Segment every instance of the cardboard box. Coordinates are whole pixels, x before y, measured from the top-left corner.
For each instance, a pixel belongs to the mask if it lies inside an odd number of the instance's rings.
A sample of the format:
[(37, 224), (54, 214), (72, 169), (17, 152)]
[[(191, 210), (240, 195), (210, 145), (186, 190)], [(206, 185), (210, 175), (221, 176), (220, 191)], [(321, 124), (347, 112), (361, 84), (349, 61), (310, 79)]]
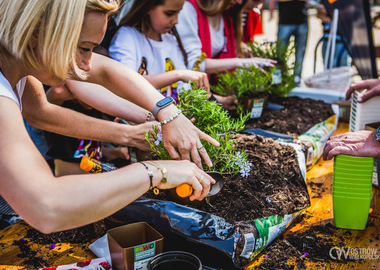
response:
[(122, 226), (112, 229), (107, 232), (109, 249), (111, 254), (112, 268), (117, 269), (133, 270), (136, 269), (146, 269), (146, 266), (149, 260), (157, 254), (162, 253), (163, 249), (163, 236), (145, 222), (139, 222)]

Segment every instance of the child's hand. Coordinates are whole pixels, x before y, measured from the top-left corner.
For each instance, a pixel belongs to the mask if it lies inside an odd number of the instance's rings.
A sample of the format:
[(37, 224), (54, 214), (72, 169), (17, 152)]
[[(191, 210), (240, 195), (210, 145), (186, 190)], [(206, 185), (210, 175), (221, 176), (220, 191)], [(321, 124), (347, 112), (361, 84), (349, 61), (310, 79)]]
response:
[(190, 81), (195, 82), (196, 87), (200, 88), (204, 88), (207, 92), (210, 92), (210, 89), (208, 77), (206, 73), (202, 72), (195, 71), (191, 70), (178, 70), (181, 74), (181, 80), (185, 82), (186, 82)]

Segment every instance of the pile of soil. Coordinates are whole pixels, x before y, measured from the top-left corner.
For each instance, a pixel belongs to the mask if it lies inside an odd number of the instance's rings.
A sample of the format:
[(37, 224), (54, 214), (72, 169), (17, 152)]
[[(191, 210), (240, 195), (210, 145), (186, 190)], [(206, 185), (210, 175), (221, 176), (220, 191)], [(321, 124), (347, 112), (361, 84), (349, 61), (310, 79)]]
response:
[[(243, 177), (239, 174), (234, 176), (225, 177), (225, 181), (222, 191), (218, 194), (211, 198), (210, 203), (205, 202), (198, 205), (189, 205), (192, 207), (223, 218), (230, 222), (244, 221), (274, 215), (283, 215), (297, 212), (311, 205), (305, 181), (301, 173), (298, 162), (296, 152), (292, 147), (281, 144), (271, 139), (268, 139), (253, 135), (237, 134), (235, 146), (237, 151), (244, 149), (248, 156), (248, 161), (252, 163), (251, 171), (249, 177)], [(147, 197), (164, 200), (171, 200), (170, 192), (161, 191), (158, 196), (148, 193), (144, 196)]]
[(245, 128), (258, 128), (262, 129), (290, 135), (296, 137), (303, 134), (315, 125), (325, 120), (334, 115), (331, 105), (323, 101), (311, 99), (305, 99), (297, 97), (288, 97), (284, 98), (280, 97), (270, 97), (269, 102), (284, 106), (284, 108), (280, 110), (274, 110), (272, 111), (264, 110), (262, 116), (258, 119), (250, 119), (246, 124)]
[[(262, 252), (264, 260), (260, 265), (256, 266), (256, 269), (296, 269), (307, 269), (305, 262), (310, 261), (320, 263), (319, 267), (324, 269), (326, 262), (345, 263), (355, 261), (356, 264), (361, 262), (350, 259), (348, 256), (347, 259), (343, 256), (339, 259), (335, 259), (330, 256), (330, 251), (333, 247), (338, 248), (345, 247), (344, 239), (349, 238), (352, 233), (348, 230), (344, 232), (342, 237), (334, 238), (338, 230), (332, 224), (328, 223), (329, 224), (312, 226), (302, 232), (296, 232), (289, 234), (285, 238), (281, 235), (270, 245)], [(288, 260), (293, 260), (290, 264)]]

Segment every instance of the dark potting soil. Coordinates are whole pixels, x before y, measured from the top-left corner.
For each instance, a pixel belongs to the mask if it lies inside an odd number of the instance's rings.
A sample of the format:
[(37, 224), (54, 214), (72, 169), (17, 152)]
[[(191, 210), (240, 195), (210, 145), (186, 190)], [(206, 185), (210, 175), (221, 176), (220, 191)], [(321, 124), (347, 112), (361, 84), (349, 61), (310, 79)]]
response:
[(310, 128), (334, 115), (331, 105), (323, 101), (311, 99), (305, 99), (297, 97), (288, 97), (284, 98), (280, 97), (270, 97), (269, 102), (284, 106), (285, 107), (281, 110), (268, 111), (264, 110), (262, 116), (258, 119), (250, 119), (246, 124), (245, 128), (258, 128), (266, 130), (294, 136), (298, 136), (309, 130)]
[(307, 269), (306, 264), (308, 260), (318, 264), (314, 265), (317, 268), (320, 262), (320, 269), (325, 269), (326, 263), (332, 262), (339, 263), (355, 262), (357, 264), (361, 262), (360, 260), (353, 260), (348, 257), (341, 256), (340, 259), (335, 259), (335, 253), (333, 253), (334, 258), (330, 256), (330, 250), (333, 248), (340, 248), (345, 247), (344, 239), (348, 237), (351, 232), (347, 230), (344, 234), (345, 237), (336, 237), (338, 229), (329, 223), (324, 225), (319, 225), (307, 227), (306, 231), (289, 233), (285, 238), (281, 235), (270, 244), (262, 253), (264, 258), (262, 263), (255, 268), (268, 270), (277, 269), (299, 269)]
[[(223, 218), (230, 222), (244, 221), (274, 215), (282, 215), (294, 213), (311, 205), (305, 181), (301, 173), (298, 162), (296, 152), (292, 147), (281, 144), (271, 139), (267, 139), (253, 135), (238, 134), (236, 138), (236, 150), (245, 150), (248, 156), (248, 161), (252, 163), (251, 171), (249, 177), (243, 177), (239, 175), (225, 177), (225, 183), (220, 193), (211, 198), (210, 204), (205, 202), (195, 205), (189, 206)], [(148, 193), (144, 196), (147, 197), (164, 200), (171, 200), (170, 192), (161, 191), (158, 196)]]

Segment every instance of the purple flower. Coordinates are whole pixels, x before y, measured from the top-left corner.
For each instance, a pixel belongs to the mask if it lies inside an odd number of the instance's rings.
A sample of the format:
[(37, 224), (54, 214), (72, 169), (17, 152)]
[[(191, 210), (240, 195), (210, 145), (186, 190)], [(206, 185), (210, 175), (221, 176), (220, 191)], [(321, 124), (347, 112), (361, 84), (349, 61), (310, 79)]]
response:
[(265, 254), (263, 257), (264, 259), (268, 257), (266, 256)]
[(163, 141), (162, 131), (160, 130), (157, 134), (156, 141), (154, 142), (157, 147), (161, 141)]
[(343, 246), (346, 244), (343, 242), (338, 243)]
[(268, 203), (271, 203), (271, 201), (269, 197), (267, 197), (266, 200)]
[(55, 243), (50, 244), (48, 247), (50, 249), (54, 249), (56, 247)]
[(295, 76), (294, 81), (296, 83), (300, 83), (301, 79), (299, 76)]
[(307, 253), (306, 251), (303, 256), (306, 257), (309, 255), (308, 251)]

